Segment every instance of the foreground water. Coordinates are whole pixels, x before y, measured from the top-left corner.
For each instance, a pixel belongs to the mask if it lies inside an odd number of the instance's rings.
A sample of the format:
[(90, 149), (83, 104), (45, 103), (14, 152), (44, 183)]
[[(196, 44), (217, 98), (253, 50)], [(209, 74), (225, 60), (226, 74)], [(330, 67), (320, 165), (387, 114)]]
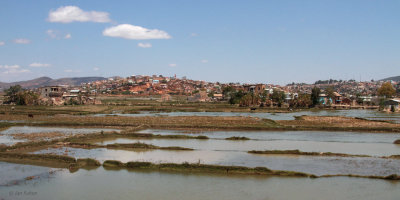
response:
[(17, 164), (2, 162), (0, 162), (0, 189), (2, 185), (3, 186), (11, 185), (20, 184), (27, 182), (26, 178), (27, 179), (45, 178), (56, 171), (60, 170), (52, 168), (36, 166), (29, 165)]
[[(162, 112), (158, 113), (150, 112), (143, 112), (135, 114), (127, 114), (115, 113), (111, 115), (136, 117), (145, 116), (248, 116), (252, 117), (265, 118), (275, 120), (291, 120), (295, 119), (295, 116), (307, 115), (310, 116), (335, 116), (358, 117), (373, 120), (381, 120), (390, 121), (396, 123), (400, 123), (400, 113), (394, 113), (382, 112), (374, 110), (318, 110), (314, 111), (302, 111), (298, 112), (278, 113), (269, 113), (247, 112)], [(97, 114), (94, 116), (109, 116), (109, 114)]]
[[(268, 176), (245, 176), (220, 174), (182, 173), (169, 173), (141, 170), (137, 171), (117, 170), (106, 170), (101, 167), (89, 171), (81, 169), (75, 173), (71, 173), (67, 170), (57, 170), (49, 168), (0, 162), (0, 199), (168, 199), (188, 199), (192, 200), (201, 199), (267, 199), (271, 200), (290, 199), (368, 199), (400, 199), (400, 182), (365, 178), (335, 177), (317, 179)], [(209, 140), (187, 139), (139, 139), (125, 138), (99, 139), (91, 141), (97, 144), (132, 143), (140, 142), (164, 147), (175, 146), (194, 148), (194, 151), (140, 150), (121, 150), (101, 148), (93, 149), (86, 149), (63, 147), (43, 149), (32, 153), (66, 155), (78, 158), (93, 158), (102, 162), (106, 160), (118, 160), (123, 162), (136, 161), (146, 161), (156, 163), (193, 163), (257, 167), (265, 167), (275, 170), (282, 170), (302, 172), (318, 175), (328, 175), (349, 174), (367, 176), (385, 176), (393, 174), (400, 174), (400, 159), (385, 159), (377, 156), (400, 155), (400, 145), (392, 144), (400, 135), (395, 133), (328, 132), (318, 131), (286, 131), (282, 132), (274, 131), (209, 131), (190, 133), (183, 131), (161, 130), (148, 129), (140, 132), (164, 135), (207, 135)], [(286, 150), (297, 149), (307, 152), (328, 152), (370, 155), (374, 157), (301, 156), (295, 155), (269, 155), (249, 154), (249, 150)], [(249, 138), (249, 140), (238, 141), (224, 140), (232, 136)], [(26, 177), (36, 177), (27, 181)]]
[(294, 199), (301, 200), (319, 199), (332, 200), (340, 199), (353, 200), (374, 200), (378, 199), (397, 200), (400, 195), (400, 184), (396, 182), (358, 178), (339, 177), (335, 178), (320, 178), (316, 179), (255, 176), (221, 175), (189, 174), (181, 174), (140, 171), (115, 170), (109, 171), (101, 168), (89, 171), (83, 170), (73, 173), (63, 171), (55, 174), (53, 179), (44, 179), (38, 184), (29, 182), (12, 186), (0, 186), (0, 196), (4, 199), (17, 199), (50, 200), (57, 199), (61, 200), (78, 199), (92, 200), (105, 199), (144, 199), (153, 200), (157, 199), (172, 200), (181, 199), (200, 200), (209, 199), (230, 200), (257, 199), (280, 200)]

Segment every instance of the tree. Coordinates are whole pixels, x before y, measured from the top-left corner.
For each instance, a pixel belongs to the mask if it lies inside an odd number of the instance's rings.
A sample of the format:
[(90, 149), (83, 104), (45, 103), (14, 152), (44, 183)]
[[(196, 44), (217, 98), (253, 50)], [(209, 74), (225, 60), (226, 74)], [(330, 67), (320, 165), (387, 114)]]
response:
[(271, 94), (271, 99), (278, 104), (279, 108), (281, 106), (284, 101), (285, 97), (285, 93), (282, 91), (281, 91), (274, 89), (272, 95)]
[(309, 94), (298, 94), (300, 95), (296, 98), (295, 98), (289, 102), (289, 106), (295, 108), (306, 108), (312, 105), (312, 103), (311, 98)]
[(263, 103), (267, 100), (268, 94), (268, 92), (266, 91), (262, 91), (264, 92), (260, 94), (261, 102), (263, 102)]
[(328, 98), (329, 102), (327, 103), (333, 103), (331, 102), (335, 100), (335, 96), (334, 92), (335, 92), (333, 88), (334, 87), (328, 87), (326, 90), (326, 94)]
[(5, 91), (5, 95), (7, 99), (7, 102), (10, 103), (16, 103), (16, 105), (18, 101), (21, 101), (17, 98), (21, 97), (17, 94), (23, 91), (21, 86), (20, 85), (16, 85), (14, 86), (10, 86), (10, 88), (6, 90)]
[(255, 105), (259, 104), (260, 100), (260, 98), (257, 94), (256, 96), (253, 92), (250, 92), (243, 96), (240, 100), (240, 106), (246, 106)]
[(31, 91), (23, 91), (18, 93), (19, 99), (19, 103), (18, 101), (17, 105), (38, 105), (39, 99), (39, 95)]
[(229, 97), (230, 95), (229, 102), (231, 104), (238, 104), (242, 98), (245, 94), (241, 91), (236, 91), (238, 92), (232, 92), (228, 94), (230, 94)]
[(5, 90), (6, 102), (9, 103), (14, 103), (17, 105), (34, 105), (38, 104), (39, 96), (33, 92), (31, 91), (24, 91), (20, 85), (14, 85), (16, 86), (11, 86), (9, 89)]
[(396, 90), (395, 89), (390, 82), (386, 82), (384, 83), (383, 83), (381, 87), (378, 90), (378, 95), (381, 96), (385, 97), (386, 98), (390, 98), (396, 94)]
[(315, 86), (312, 90), (311, 97), (312, 105), (315, 106), (319, 104), (320, 103), (319, 101), (319, 97), (321, 90), (320, 92), (320, 88), (316, 87)]

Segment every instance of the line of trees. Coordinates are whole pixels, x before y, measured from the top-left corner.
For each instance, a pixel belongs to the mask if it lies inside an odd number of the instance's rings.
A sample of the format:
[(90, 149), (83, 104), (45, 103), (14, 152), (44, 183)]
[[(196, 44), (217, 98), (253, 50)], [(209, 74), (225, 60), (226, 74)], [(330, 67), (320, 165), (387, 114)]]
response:
[(11, 86), (10, 88), (5, 90), (5, 104), (11, 104), (13, 103), (17, 105), (38, 105), (39, 103), (39, 96), (35, 93), (31, 91), (22, 89), (23, 88), (19, 85), (14, 85), (16, 86)]

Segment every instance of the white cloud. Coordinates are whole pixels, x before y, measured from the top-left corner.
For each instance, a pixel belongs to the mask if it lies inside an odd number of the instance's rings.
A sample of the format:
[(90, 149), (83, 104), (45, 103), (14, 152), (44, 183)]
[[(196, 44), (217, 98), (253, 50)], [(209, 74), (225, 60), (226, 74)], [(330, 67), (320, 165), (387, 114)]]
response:
[(53, 22), (67, 23), (76, 22), (92, 22), (103, 23), (110, 22), (109, 13), (105, 12), (93, 11), (85, 11), (76, 6), (63, 6), (53, 11), (52, 9), (49, 13), (48, 20), (48, 21)]
[(21, 67), (18, 65), (0, 65), (0, 69), (18, 69)]
[(25, 73), (30, 72), (30, 70), (24, 69), (20, 69), (20, 66), (18, 65), (0, 65), (0, 69), (5, 69), (0, 72), (3, 74), (14, 74)]
[(19, 39), (15, 39), (14, 42), (14, 43), (21, 44), (28, 44), (32, 42), (28, 39), (22, 38), (17, 38)]
[(114, 37), (118, 37), (126, 39), (140, 40), (151, 39), (169, 39), (172, 37), (166, 32), (161, 30), (155, 29), (148, 29), (143, 27), (131, 25), (129, 24), (122, 24), (120, 25), (115, 26), (108, 28), (107, 28), (103, 31), (103, 35), (105, 36)]
[(7, 70), (1, 73), (6, 74), (13, 74), (26, 73), (30, 72), (30, 70), (24, 69), (11, 69)]
[(145, 48), (151, 48), (152, 46), (152, 44), (150, 43), (138, 43), (138, 47)]
[(203, 63), (208, 63), (208, 60), (204, 59), (200, 61)]
[(64, 70), (64, 72), (71, 73), (76, 73), (81, 72), (81, 70), (77, 70), (68, 69)]
[(101, 69), (97, 67), (95, 67), (94, 66), (93, 71), (97, 71)]
[(174, 63), (172, 63), (168, 65), (171, 67), (176, 67), (178, 65)]
[(71, 38), (71, 34), (69, 33), (66, 34), (61, 32), (57, 30), (54, 30), (50, 29), (46, 31), (47, 35), (52, 39), (69, 39)]
[(195, 37), (199, 35), (196, 33), (191, 33), (190, 35), (191, 37)]
[(1, 41), (0, 42), (0, 46), (6, 45), (5, 44), (5, 42)]
[(34, 62), (36, 63), (32, 63), (28, 66), (33, 67), (49, 67), (52, 65), (45, 63), (40, 63)]
[(49, 37), (54, 39), (55, 38), (57, 37), (56, 31), (54, 30), (49, 29), (49, 30), (46, 31), (46, 32), (49, 36)]

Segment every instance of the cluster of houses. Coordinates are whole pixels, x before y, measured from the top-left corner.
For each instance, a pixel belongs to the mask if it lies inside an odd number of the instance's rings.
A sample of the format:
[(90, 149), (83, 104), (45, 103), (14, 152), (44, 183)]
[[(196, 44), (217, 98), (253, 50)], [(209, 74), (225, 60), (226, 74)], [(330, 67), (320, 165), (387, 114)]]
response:
[(67, 86), (47, 86), (36, 89), (39, 94), (39, 98), (40, 104), (47, 105), (55, 105), (78, 104), (101, 104), (101, 101), (97, 100), (93, 97), (91, 97), (87, 91), (79, 89), (80, 88), (70, 88)]
[[(284, 101), (288, 103), (292, 100), (298, 98), (299, 94), (311, 94), (312, 88), (319, 87), (321, 92), (318, 98), (321, 105), (332, 106), (344, 105), (353, 106), (359, 105), (366, 106), (376, 106), (380, 104), (380, 100), (376, 95), (377, 90), (383, 82), (381, 81), (361, 82), (357, 82), (353, 80), (347, 81), (319, 81), (314, 84), (294, 83), (283, 86), (268, 84), (251, 84), (229, 83), (209, 82), (198, 80), (190, 80), (185, 77), (179, 78), (175, 76), (171, 77), (167, 77), (160, 75), (147, 76), (137, 75), (133, 75), (125, 78), (115, 77), (106, 80), (96, 81), (83, 84), (79, 87), (57, 86), (48, 86), (39, 88), (37, 91), (40, 95), (40, 100), (42, 104), (53, 105), (78, 104), (100, 104), (101, 102), (94, 97), (97, 95), (128, 95), (141, 96), (160, 95), (160, 101), (171, 101), (173, 95), (181, 95), (186, 96), (188, 101), (195, 102), (204, 102), (228, 100), (229, 97), (223, 95), (223, 88), (230, 87), (237, 91), (243, 91), (244, 93), (265, 94), (270, 95), (276, 90), (284, 93), (285, 97)], [(399, 111), (399, 99), (394, 98), (385, 102), (385, 110), (395, 111)], [(326, 88), (332, 88), (335, 92), (329, 96), (326, 92)], [(399, 90), (400, 88), (400, 83), (392, 82), (392, 85)]]

